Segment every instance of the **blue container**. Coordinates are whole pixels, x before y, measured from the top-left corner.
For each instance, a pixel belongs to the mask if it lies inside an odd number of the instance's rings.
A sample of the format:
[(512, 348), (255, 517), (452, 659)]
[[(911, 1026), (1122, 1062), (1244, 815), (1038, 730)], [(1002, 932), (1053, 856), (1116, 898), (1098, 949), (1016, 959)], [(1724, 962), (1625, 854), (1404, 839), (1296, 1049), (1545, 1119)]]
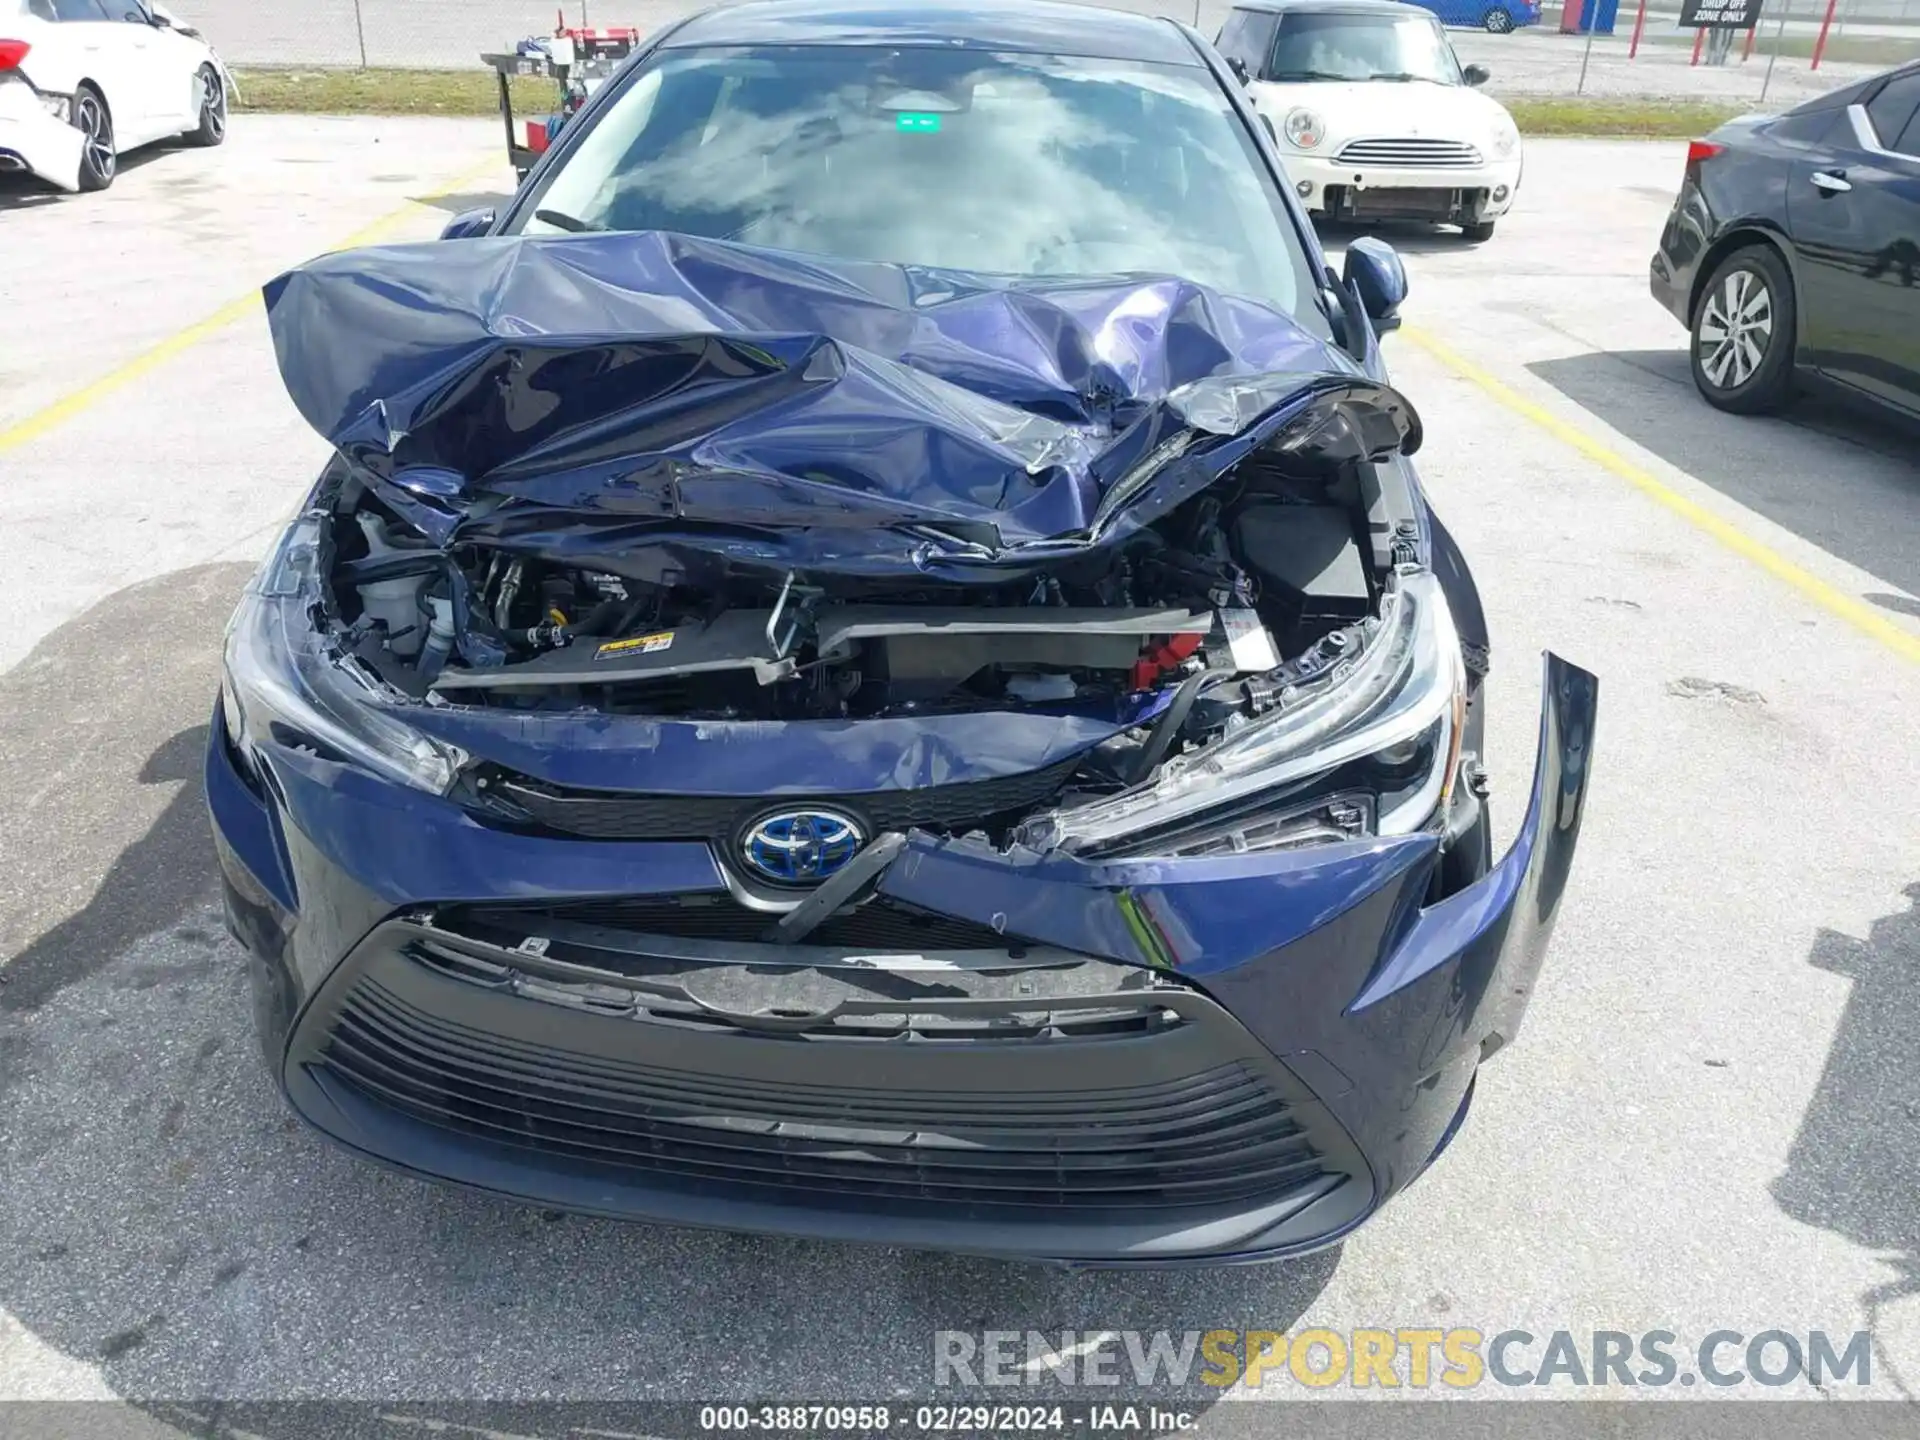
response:
[(1619, 0), (1586, 0), (1580, 19), (1580, 32), (1596, 31), (1600, 34), (1609, 35), (1614, 33), (1619, 4)]

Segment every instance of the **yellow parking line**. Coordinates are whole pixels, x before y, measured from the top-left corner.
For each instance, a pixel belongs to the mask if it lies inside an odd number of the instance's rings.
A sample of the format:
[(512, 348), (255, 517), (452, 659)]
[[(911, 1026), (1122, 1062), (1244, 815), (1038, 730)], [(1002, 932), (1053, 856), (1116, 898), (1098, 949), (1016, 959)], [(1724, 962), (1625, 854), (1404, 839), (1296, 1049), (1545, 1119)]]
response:
[(1405, 325), (1400, 333), (1502, 405), (1531, 422), (1800, 593), (1806, 599), (1910, 661), (1920, 664), (1920, 638), (1854, 597), (1840, 591), (1698, 503), (1682, 495), (1639, 466), (1525, 396), (1459, 354), (1427, 331)]
[[(173, 334), (131, 360), (0, 432), (0, 454), (5, 454), (57, 428), (108, 395), (147, 374), (253, 311), (261, 303), (258, 290), (228, 303), (201, 320)], [(374, 221), (340, 242), (334, 249), (347, 249), (378, 242), (411, 218), (415, 210), (431, 201), (457, 193), (502, 167), (498, 161), (492, 161), (408, 202), (406, 206)]]

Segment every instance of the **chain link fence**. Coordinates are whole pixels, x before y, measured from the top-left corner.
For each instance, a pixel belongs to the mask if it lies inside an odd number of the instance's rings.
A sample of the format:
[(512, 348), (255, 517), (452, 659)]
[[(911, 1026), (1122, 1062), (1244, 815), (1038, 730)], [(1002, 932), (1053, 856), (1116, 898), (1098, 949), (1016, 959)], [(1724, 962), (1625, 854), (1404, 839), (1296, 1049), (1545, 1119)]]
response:
[[(1561, 34), (1559, 0), (1549, 0), (1540, 23), (1506, 34), (1459, 28), (1452, 37), (1463, 62), (1484, 64), (1492, 73), (1491, 93), (1507, 95), (1629, 97), (1775, 107), (1789, 105), (1920, 54), (1920, 0), (1767, 0), (1750, 45), (1746, 34), (1733, 35), (1731, 46), (1694, 45), (1696, 32), (1678, 27), (1679, 0), (1650, 0), (1635, 37), (1639, 0), (1620, 0), (1608, 34)], [(249, 66), (461, 69), (478, 66), (481, 52), (502, 50), (525, 36), (552, 33), (562, 14), (568, 25), (633, 26), (647, 32), (705, 7), (709, 0), (567, 0), (564, 9), (553, 0), (179, 0), (178, 4), (234, 64)], [(1174, 15), (1213, 35), (1224, 19), (1231, 0), (1107, 0), (1118, 8)], [(1606, 30), (1609, 0), (1590, 0)], [(1825, 50), (1816, 69), (1812, 60), (1816, 43)]]

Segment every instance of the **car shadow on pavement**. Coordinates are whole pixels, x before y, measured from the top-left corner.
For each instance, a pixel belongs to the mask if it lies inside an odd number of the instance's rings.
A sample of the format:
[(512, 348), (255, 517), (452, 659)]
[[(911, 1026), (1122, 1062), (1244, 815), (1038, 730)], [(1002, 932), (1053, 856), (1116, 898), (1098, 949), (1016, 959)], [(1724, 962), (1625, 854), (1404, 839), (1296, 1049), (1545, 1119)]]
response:
[[(1056, 1347), (1063, 1331), (1288, 1330), (1335, 1273), (1337, 1250), (1284, 1266), (1177, 1271), (1072, 1273), (963, 1258), (596, 1221), (445, 1189), (367, 1165), (314, 1135), (292, 1117), (257, 1057), (244, 956), (222, 931), (198, 770), (224, 618), (245, 567), (207, 567), (129, 588), (55, 632), (0, 681), (0, 783), (13, 795), (52, 789), (28, 849), (9, 852), (17, 890), (0, 890), (0, 935), (14, 952), (0, 1004), (0, 1317), (0, 1350), (36, 1377), (96, 1366), (113, 1392), (162, 1412), (166, 1400), (357, 1398), (416, 1401), (868, 1399), (932, 1395), (936, 1332), (1002, 1330), (1043, 1332)], [(1218, 1399), (1196, 1359), (1185, 1386), (1137, 1385), (1123, 1353), (1118, 1383), (1090, 1398), (1154, 1397), (1194, 1411)], [(1000, 1399), (1072, 1398), (1049, 1375)], [(284, 1423), (310, 1434), (313, 1415), (293, 1412)]]
[[(35, 208), (63, 201), (83, 202), (88, 196), (63, 191), (34, 175), (10, 172), (0, 176), (0, 214), (10, 210)], [(120, 156), (116, 175), (123, 175), (139, 169), (180, 147), (167, 144), (153, 144)]]
[[(1870, 1330), (1879, 1331), (1879, 1312), (1891, 1303), (1920, 1297), (1920, 1037), (1913, 1020), (1920, 1012), (1920, 882), (1905, 888), (1906, 908), (1874, 920), (1864, 940), (1825, 929), (1818, 935), (1809, 958), (1814, 967), (1849, 979), (1851, 991), (1820, 1080), (1789, 1153), (1787, 1169), (1771, 1186), (1776, 1203), (1794, 1220), (1832, 1231), (1864, 1249), (1880, 1252), (1894, 1276), (1861, 1297)], [(1875, 1369), (1890, 1376), (1910, 1398), (1920, 1395), (1920, 1377), (1910, 1362), (1880, 1351), (1874, 1356)]]
[(65, 193), (37, 177), (15, 173), (0, 175), (0, 213), (40, 207), (57, 202), (65, 197)]
[(1841, 559), (1911, 594), (1920, 595), (1920, 472), (1914, 439), (1887, 421), (1814, 397), (1802, 397), (1781, 417), (1742, 417), (1715, 411), (1696, 393), (1685, 349), (1626, 352), (1598, 352), (1530, 364), (1527, 369), (1628, 439), (1729, 498)]
[(1424, 222), (1385, 220), (1366, 222), (1317, 220), (1313, 223), (1324, 248), (1341, 250), (1355, 238), (1372, 236), (1385, 241), (1401, 254), (1467, 254), (1483, 247), (1466, 239), (1458, 228)]

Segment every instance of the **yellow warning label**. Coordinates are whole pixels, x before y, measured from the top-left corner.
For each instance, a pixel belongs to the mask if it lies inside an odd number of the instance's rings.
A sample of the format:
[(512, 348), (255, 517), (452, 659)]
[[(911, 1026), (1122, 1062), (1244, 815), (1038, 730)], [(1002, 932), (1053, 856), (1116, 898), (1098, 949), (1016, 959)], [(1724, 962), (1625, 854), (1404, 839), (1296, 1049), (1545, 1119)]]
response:
[(655, 653), (669, 649), (673, 642), (675, 632), (667, 631), (609, 642), (598, 647), (595, 656), (596, 660), (622, 657), (627, 655)]

